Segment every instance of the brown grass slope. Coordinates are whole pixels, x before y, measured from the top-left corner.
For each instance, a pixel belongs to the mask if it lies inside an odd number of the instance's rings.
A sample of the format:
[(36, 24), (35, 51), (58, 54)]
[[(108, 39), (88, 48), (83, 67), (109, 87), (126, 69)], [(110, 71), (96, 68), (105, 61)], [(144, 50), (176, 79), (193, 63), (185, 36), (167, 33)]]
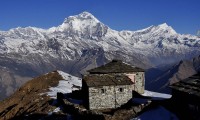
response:
[(51, 111), (56, 108), (54, 107), (49, 105), (51, 102), (51, 98), (50, 98), (45, 94), (41, 94), (47, 92), (49, 87), (52, 87), (57, 85), (59, 81), (63, 79), (58, 73), (58, 72), (54, 71), (56, 72), (52, 72), (33, 79), (25, 84), (12, 95), (8, 98), (0, 102), (0, 120), (15, 119), (15, 118), (20, 119), (19, 115), (20, 116), (25, 116), (28, 114), (46, 114), (50, 111)]

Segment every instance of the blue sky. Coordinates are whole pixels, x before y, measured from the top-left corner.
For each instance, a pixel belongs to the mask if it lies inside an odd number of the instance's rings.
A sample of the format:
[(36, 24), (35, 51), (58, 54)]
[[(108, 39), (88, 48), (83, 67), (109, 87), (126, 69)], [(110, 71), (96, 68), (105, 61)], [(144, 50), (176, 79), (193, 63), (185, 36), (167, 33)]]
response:
[(9, 30), (10, 28), (21, 27), (33, 26), (43, 28), (49, 28), (53, 26), (57, 26), (61, 24), (65, 18), (71, 15), (75, 15), (80, 13), (84, 11), (87, 11), (91, 13), (98, 19), (102, 22), (107, 25), (111, 28), (117, 30), (137, 30), (145, 28), (151, 25), (158, 25), (166, 22), (167, 24), (171, 26), (179, 33), (185, 34), (187, 33), (192, 34), (196, 34), (198, 29), (200, 31), (200, 0), (0, 0), (0, 30)]

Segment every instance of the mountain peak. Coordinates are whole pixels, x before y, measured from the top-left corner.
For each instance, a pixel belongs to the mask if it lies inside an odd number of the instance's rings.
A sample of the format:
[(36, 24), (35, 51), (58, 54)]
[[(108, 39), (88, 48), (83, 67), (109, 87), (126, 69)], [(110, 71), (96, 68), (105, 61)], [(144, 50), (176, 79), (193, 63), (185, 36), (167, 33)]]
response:
[(77, 15), (71, 16), (69, 16), (69, 17), (65, 19), (64, 23), (67, 23), (72, 20), (72, 21), (77, 19), (78, 20), (92, 20), (96, 22), (99, 22), (99, 20), (90, 13), (85, 11)]
[(162, 28), (166, 28), (169, 27), (167, 23), (163, 23), (159, 25), (158, 26)]
[(91, 18), (89, 19), (94, 18), (95, 18), (92, 14), (86, 11), (83, 12), (78, 15), (79, 16), (83, 18)]
[(102, 36), (106, 33), (108, 28), (90, 13), (88, 12), (83, 12), (77, 15), (71, 16), (70, 16), (64, 20), (64, 21), (60, 26), (51, 28), (48, 30), (52, 32), (57, 31), (65, 32), (68, 31), (68, 34), (74, 34), (81, 35), (81, 34), (88, 38), (89, 37), (88, 35), (98, 36), (98, 37)]
[(166, 23), (162, 23), (164, 24), (161, 24), (157, 26), (158, 28), (163, 30), (168, 33), (175, 34), (177, 34), (175, 30), (170, 26)]

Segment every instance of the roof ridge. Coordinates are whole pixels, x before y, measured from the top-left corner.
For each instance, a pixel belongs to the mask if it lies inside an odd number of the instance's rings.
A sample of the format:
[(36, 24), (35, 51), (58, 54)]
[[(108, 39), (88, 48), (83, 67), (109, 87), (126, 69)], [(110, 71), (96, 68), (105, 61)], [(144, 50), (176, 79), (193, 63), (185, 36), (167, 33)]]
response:
[(87, 71), (94, 74), (102, 74), (115, 73), (119, 73), (134, 72), (144, 72), (144, 69), (134, 66), (131, 65), (127, 63), (123, 62), (120, 60), (112, 60), (112, 61), (106, 64), (96, 68), (94, 68), (90, 70)]

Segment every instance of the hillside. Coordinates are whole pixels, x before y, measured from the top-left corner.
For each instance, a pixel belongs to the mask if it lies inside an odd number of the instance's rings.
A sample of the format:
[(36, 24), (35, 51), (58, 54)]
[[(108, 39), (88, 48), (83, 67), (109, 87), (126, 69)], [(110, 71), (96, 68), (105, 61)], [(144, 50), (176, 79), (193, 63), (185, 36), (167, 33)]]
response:
[(62, 78), (57, 72), (50, 72), (52, 73), (35, 78), (32, 80), (28, 82), (19, 89), (10, 97), (6, 99), (0, 103), (0, 115), (2, 120), (5, 119), (9, 119), (23, 115), (38, 113), (44, 113), (48, 114), (49, 110), (53, 110), (56, 108), (49, 105), (50, 104), (53, 102), (50, 97), (44, 94), (48, 91), (49, 86), (56, 86), (58, 83)]
[(30, 115), (30, 119), (38, 119), (44, 117), (48, 117), (49, 114), (54, 112), (58, 109), (56, 105), (56, 100), (57, 92), (66, 93), (70, 93), (73, 91), (71, 90), (76, 90), (80, 89), (81, 83), (81, 79), (78, 78), (70, 75), (61, 71), (55, 71), (38, 77), (31, 80), (26, 83), (19, 89), (10, 97), (0, 102), (0, 118), (1, 120), (8, 119), (22, 119), (29, 118)]

